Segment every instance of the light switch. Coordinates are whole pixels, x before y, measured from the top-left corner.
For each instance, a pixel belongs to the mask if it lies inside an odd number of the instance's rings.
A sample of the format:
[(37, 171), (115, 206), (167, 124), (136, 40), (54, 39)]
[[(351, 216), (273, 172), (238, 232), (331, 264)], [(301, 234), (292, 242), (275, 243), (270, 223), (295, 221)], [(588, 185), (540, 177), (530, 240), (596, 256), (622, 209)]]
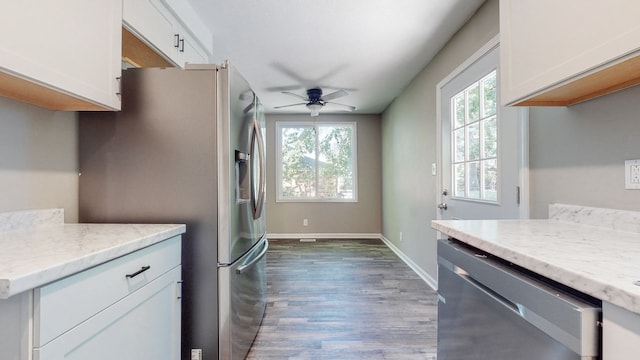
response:
[(640, 160), (625, 160), (625, 189), (636, 189), (640, 190)]

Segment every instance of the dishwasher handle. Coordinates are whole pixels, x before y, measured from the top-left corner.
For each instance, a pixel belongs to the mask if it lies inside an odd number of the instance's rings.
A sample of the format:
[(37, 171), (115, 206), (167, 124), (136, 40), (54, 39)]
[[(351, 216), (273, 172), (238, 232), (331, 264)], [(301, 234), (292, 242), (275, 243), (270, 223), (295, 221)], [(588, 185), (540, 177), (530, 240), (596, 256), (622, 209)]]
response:
[(522, 313), (520, 311), (521, 305), (517, 304), (502, 296), (490, 288), (475, 280), (463, 271), (462, 271), (458, 267), (454, 273), (456, 275), (464, 281), (469, 285), (477, 289), (496, 302), (500, 304), (505, 308), (513, 312), (522, 317)]
[(578, 354), (597, 353), (597, 339), (599, 338), (600, 306), (586, 302), (518, 271), (514, 268), (493, 259), (473, 249), (468, 249), (448, 240), (440, 240), (438, 244), (438, 263), (445, 269), (472, 280), (473, 287), (480, 287), (482, 291), (498, 298), (499, 302), (515, 311), (525, 320), (547, 334), (561, 342)]
[(463, 270), (453, 265), (454, 271), (452, 272), (470, 286), (481, 292), (504, 308), (520, 317), (527, 322), (574, 351), (580, 354), (580, 341), (577, 336), (566, 331), (551, 320), (549, 320), (533, 311), (522, 304), (511, 301), (489, 287), (481, 283), (470, 276)]

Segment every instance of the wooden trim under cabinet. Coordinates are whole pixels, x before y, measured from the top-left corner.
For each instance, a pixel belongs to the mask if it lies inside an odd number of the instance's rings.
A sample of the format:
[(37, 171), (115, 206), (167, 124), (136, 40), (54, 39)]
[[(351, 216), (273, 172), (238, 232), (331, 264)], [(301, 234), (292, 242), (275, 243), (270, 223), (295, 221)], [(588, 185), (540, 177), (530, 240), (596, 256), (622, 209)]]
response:
[(123, 26), (122, 31), (122, 59), (135, 67), (175, 67), (172, 63), (169, 62)]
[(600, 70), (598, 70), (580, 78), (571, 80), (563, 85), (558, 86), (520, 102), (513, 104), (516, 106), (569, 106), (620, 90), (640, 84), (640, 55), (635, 54), (635, 56), (619, 62)]
[(1, 96), (53, 110), (69, 111), (92, 110), (109, 110), (104, 107), (82, 99), (61, 92), (8, 73), (0, 72), (0, 96)]

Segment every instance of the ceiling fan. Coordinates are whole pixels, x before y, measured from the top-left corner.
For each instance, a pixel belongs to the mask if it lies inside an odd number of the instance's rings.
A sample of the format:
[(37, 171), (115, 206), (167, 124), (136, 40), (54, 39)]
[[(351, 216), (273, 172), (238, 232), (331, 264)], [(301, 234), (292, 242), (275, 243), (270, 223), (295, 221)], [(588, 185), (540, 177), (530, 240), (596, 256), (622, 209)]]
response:
[(347, 111), (353, 111), (357, 108), (354, 106), (331, 102), (330, 100), (346, 96), (348, 93), (342, 89), (323, 96), (322, 89), (317, 87), (306, 90), (307, 96), (305, 97), (298, 94), (286, 91), (282, 92), (283, 94), (287, 94), (304, 100), (306, 102), (273, 107), (276, 109), (295, 106), (305, 105), (310, 111), (310, 116), (318, 116), (321, 109), (327, 104), (337, 105)]

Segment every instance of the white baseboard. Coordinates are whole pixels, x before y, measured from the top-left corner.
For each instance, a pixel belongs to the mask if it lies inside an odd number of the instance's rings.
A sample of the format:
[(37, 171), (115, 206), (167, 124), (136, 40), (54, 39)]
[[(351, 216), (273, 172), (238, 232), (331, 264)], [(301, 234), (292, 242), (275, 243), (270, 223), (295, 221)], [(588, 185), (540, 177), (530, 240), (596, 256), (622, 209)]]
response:
[(421, 278), (434, 290), (437, 290), (437, 281), (427, 273), (419, 266), (398, 248), (389, 240), (383, 236), (379, 238), (406, 264)]
[(317, 239), (380, 239), (382, 235), (378, 233), (278, 233), (268, 233), (267, 236), (268, 239), (310, 239), (308, 238)]
[(381, 234), (371, 233), (278, 233), (270, 233), (266, 235), (268, 239), (349, 239), (377, 239), (381, 240), (406, 264), (424, 281), (433, 289), (437, 291), (437, 281), (427, 273), (390, 241)]

